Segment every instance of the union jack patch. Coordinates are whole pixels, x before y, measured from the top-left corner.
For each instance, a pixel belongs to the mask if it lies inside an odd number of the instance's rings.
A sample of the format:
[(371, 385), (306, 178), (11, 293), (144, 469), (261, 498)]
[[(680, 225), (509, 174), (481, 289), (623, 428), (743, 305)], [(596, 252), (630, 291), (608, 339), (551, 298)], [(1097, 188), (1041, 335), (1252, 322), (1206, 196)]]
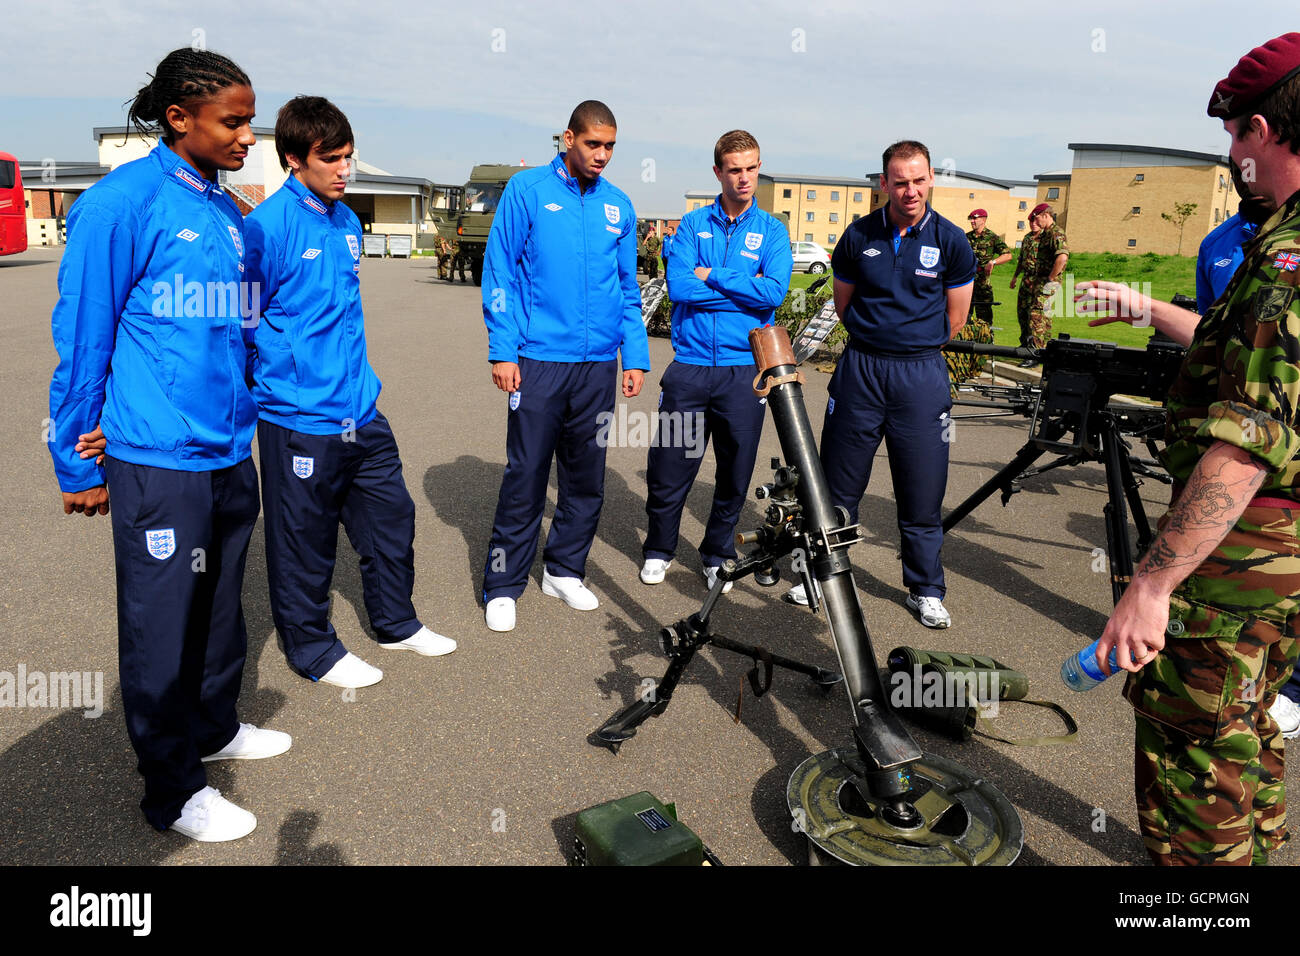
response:
[(1293, 252), (1282, 252), (1278, 253), (1273, 263), (1273, 268), (1284, 271), (1296, 271), (1298, 266), (1300, 266), (1300, 254)]

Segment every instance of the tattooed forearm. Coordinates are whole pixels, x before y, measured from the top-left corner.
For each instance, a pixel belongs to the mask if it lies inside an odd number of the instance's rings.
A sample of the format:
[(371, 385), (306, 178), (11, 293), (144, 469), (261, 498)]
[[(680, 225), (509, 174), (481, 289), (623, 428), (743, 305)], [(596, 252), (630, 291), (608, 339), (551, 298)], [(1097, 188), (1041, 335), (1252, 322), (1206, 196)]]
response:
[(1172, 509), (1168, 519), (1135, 572), (1135, 578), (1159, 576), (1178, 583), (1211, 555), (1231, 529), (1265, 480), (1266, 470), (1238, 449), (1217, 443), (1199, 463)]

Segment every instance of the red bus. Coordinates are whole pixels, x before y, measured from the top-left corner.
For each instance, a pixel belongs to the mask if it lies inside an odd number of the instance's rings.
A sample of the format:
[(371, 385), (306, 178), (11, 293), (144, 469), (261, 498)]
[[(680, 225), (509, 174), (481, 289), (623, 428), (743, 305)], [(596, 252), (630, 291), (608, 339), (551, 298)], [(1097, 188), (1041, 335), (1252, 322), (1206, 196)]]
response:
[(18, 162), (12, 155), (0, 151), (0, 256), (22, 253), (27, 250), (27, 214), (23, 188)]

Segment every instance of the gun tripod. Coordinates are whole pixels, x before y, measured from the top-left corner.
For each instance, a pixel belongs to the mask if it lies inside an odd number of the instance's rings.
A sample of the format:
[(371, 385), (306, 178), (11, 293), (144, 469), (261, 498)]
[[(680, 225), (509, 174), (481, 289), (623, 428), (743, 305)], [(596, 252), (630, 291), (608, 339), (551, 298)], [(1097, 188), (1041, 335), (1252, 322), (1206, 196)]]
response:
[[(793, 529), (797, 527), (800, 509), (792, 491), (797, 483), (797, 472), (774, 461), (775, 481), (758, 489), (759, 500), (770, 499), (766, 522), (760, 529), (737, 536), (740, 544), (760, 543), (760, 547), (740, 560), (728, 559), (720, 568), (715, 582), (697, 613), (660, 630), (660, 650), (672, 660), (662, 680), (604, 723), (592, 736), (592, 742), (615, 750), (636, 733), (636, 728), (647, 719), (666, 711), (674, 691), (698, 649), (708, 645), (751, 658), (755, 663), (747, 676), (755, 697), (761, 697), (771, 688), (774, 666), (807, 675), (823, 690), (843, 681), (842, 674), (771, 653), (763, 648), (719, 636), (710, 629), (710, 617), (726, 583), (754, 574), (759, 584), (770, 588), (781, 580), (774, 563), (797, 548), (799, 540)], [(802, 572), (807, 593), (815, 595), (813, 582), (805, 567)], [(856, 526), (849, 530), (856, 536)]]
[[(1108, 500), (1103, 508), (1113, 600), (1117, 603), (1132, 577), (1135, 557), (1140, 558), (1152, 541), (1152, 531), (1138, 491), (1139, 482), (1134, 473), (1168, 483), (1170, 479), (1132, 456), (1123, 435), (1135, 412), (1124, 407), (1106, 404), (1114, 390), (1106, 387), (1106, 378), (1092, 369), (1053, 369), (1049, 359), (1059, 353), (1049, 347), (1043, 386), (1030, 427), (1031, 437), (1013, 459), (945, 517), (941, 526), (946, 533), (995, 492), (1000, 490), (1004, 507), (1023, 480), (1065, 466), (1100, 460), (1105, 466)], [(1040, 468), (1030, 466), (1049, 450), (1064, 454)], [(1137, 532), (1136, 555), (1128, 536), (1128, 512), (1131, 511)], [(1150, 429), (1139, 424), (1135, 431), (1151, 446)], [(1095, 345), (1076, 341), (1075, 346)]]

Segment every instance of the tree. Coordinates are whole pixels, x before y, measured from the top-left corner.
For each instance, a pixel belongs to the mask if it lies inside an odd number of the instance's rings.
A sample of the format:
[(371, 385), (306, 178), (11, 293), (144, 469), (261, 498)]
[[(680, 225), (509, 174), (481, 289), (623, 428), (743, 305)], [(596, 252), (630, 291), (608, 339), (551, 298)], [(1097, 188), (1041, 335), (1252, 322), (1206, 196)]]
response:
[(1161, 218), (1173, 224), (1179, 231), (1178, 255), (1181, 255), (1181, 246), (1185, 224), (1198, 207), (1198, 203), (1181, 203), (1175, 202), (1173, 213), (1161, 213)]

